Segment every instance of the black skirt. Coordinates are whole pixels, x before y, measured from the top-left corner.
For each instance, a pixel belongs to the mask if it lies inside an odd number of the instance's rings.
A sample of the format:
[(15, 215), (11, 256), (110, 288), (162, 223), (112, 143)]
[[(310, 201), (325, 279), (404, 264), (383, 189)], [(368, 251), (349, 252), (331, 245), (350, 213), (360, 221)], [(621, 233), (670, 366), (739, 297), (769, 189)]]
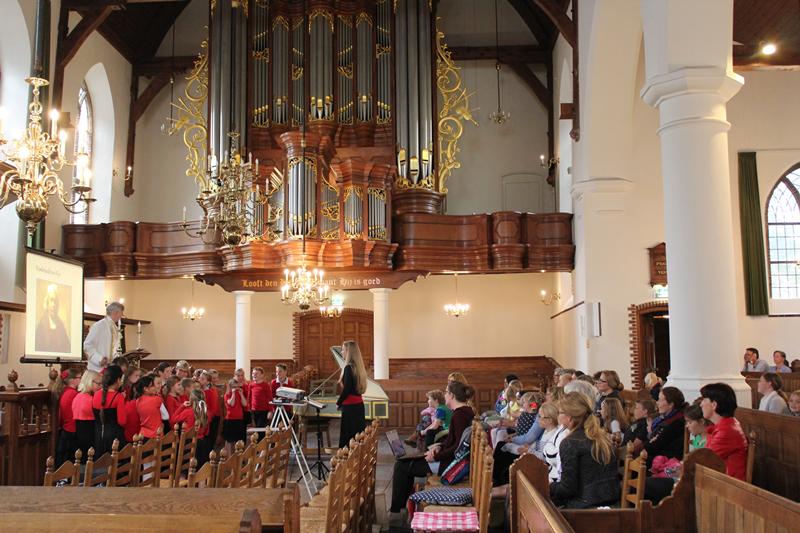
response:
[[(76, 448), (82, 451), (82, 463), (86, 461), (88, 454), (88, 449), (94, 446), (95, 436), (95, 420), (76, 420), (76, 427), (75, 440)], [(100, 458), (96, 454), (94, 458)], [(72, 458), (74, 461), (74, 453)]]
[(76, 433), (61, 429), (59, 432), (59, 438), (56, 453), (56, 469), (65, 462), (69, 461), (70, 462), (74, 461), (74, 457), (77, 446)]
[(341, 405), (341, 411), (342, 415), (341, 422), (341, 427), (339, 441), (339, 449), (348, 445), (350, 440), (358, 433), (364, 431), (366, 427), (365, 412), (365, 408), (362, 402), (357, 404)]
[(244, 420), (225, 419), (223, 422), (223, 437), (226, 442), (234, 443), (240, 440), (246, 442), (246, 425)]
[(123, 428), (119, 424), (117, 420), (117, 408), (104, 408), (101, 416), (100, 410), (94, 408), (95, 417), (95, 436), (94, 449), (95, 447), (94, 459), (96, 460), (106, 453), (111, 451), (114, 440), (119, 440), (119, 451), (125, 446), (126, 442)]

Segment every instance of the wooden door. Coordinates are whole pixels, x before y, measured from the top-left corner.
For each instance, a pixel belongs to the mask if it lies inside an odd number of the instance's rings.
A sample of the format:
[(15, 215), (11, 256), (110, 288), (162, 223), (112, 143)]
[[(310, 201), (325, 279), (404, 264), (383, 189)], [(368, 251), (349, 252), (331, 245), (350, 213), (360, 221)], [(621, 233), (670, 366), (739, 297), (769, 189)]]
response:
[(373, 312), (367, 310), (345, 309), (339, 318), (323, 318), (317, 310), (303, 312), (294, 314), (294, 358), (301, 369), (304, 365), (311, 365), (319, 369), (320, 378), (324, 378), (337, 370), (338, 366), (330, 352), (330, 346), (340, 345), (346, 340), (354, 340), (358, 342), (368, 373), (372, 376), (373, 354)]

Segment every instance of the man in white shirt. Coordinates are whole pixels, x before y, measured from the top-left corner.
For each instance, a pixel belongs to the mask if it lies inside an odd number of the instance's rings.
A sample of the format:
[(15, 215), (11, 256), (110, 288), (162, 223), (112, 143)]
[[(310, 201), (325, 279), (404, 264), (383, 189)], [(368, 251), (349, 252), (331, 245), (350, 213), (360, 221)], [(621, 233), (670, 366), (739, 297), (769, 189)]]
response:
[(742, 372), (757, 372), (761, 373), (769, 371), (769, 366), (767, 362), (759, 359), (759, 353), (757, 349), (753, 347), (750, 347), (745, 350), (744, 359), (745, 363)]
[(107, 366), (120, 349), (121, 334), (118, 325), (124, 310), (124, 306), (117, 302), (111, 302), (106, 308), (106, 317), (92, 325), (82, 347), (87, 355), (87, 369), (99, 372)]

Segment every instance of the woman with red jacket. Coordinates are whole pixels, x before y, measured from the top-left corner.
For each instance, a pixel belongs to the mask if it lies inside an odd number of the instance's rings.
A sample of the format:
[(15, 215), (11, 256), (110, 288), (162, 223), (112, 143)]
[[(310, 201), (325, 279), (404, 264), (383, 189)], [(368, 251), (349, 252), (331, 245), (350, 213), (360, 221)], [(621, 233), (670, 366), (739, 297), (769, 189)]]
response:
[(81, 373), (79, 369), (71, 368), (62, 372), (57, 386), (56, 395), (60, 394), (59, 399), (59, 437), (56, 454), (57, 467), (66, 461), (70, 461), (74, 460), (74, 453), (77, 448), (76, 433), (76, 425), (72, 407), (73, 401), (78, 394), (77, 387), (81, 379)]
[(741, 480), (745, 480), (748, 442), (738, 420), (734, 416), (737, 405), (735, 393), (729, 385), (722, 383), (713, 383), (702, 387), (700, 391), (702, 398), (701, 406), (704, 417), (714, 424), (707, 429), (707, 441), (705, 447), (715, 452), (726, 463), (726, 474)]

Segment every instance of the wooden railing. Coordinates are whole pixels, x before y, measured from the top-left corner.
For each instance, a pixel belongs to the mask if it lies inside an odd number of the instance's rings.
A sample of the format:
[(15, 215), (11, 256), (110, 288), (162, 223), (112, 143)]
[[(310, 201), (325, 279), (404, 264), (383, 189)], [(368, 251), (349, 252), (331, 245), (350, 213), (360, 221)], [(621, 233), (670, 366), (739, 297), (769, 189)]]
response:
[(0, 485), (40, 485), (43, 481), (46, 458), (55, 453), (58, 420), (57, 407), (49, 390), (44, 388), (0, 392)]

